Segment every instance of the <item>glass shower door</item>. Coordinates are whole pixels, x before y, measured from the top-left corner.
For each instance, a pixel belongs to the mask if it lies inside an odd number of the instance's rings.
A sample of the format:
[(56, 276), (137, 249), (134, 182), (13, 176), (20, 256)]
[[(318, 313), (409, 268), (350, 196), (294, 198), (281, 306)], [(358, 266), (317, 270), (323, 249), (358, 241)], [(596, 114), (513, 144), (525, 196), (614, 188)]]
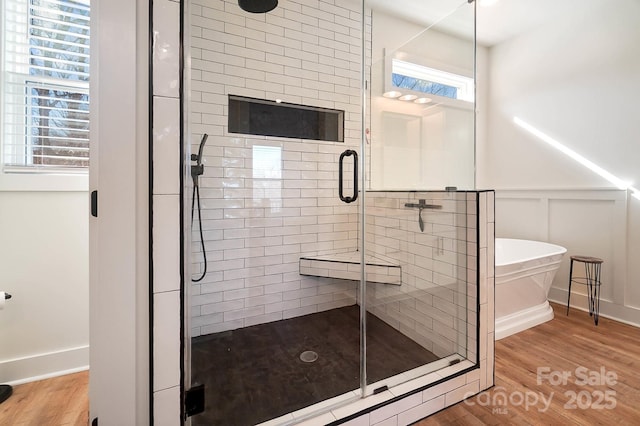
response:
[(364, 181), (364, 251), (366, 259), (366, 290), (363, 296), (366, 309), (366, 360), (367, 394), (371, 394), (473, 357), (475, 336), (475, 318), (468, 309), (467, 196), (465, 191), (474, 189), (475, 4), (461, 1), (457, 4), (429, 1), (418, 6), (390, 9), (387, 2), (367, 0), (364, 7), (372, 23), (367, 32), (367, 45), (372, 66), (367, 70), (370, 83), (366, 97), (364, 150), (368, 169)]

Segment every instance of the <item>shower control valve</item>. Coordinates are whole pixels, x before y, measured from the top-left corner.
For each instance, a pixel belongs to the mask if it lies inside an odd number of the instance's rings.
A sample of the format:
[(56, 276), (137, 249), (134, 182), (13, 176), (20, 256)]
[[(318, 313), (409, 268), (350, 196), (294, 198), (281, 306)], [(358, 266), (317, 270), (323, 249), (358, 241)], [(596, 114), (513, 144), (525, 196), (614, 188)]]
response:
[(192, 178), (196, 178), (199, 176), (203, 175), (204, 171), (204, 165), (202, 164), (199, 164), (195, 165), (191, 165), (191, 174)]

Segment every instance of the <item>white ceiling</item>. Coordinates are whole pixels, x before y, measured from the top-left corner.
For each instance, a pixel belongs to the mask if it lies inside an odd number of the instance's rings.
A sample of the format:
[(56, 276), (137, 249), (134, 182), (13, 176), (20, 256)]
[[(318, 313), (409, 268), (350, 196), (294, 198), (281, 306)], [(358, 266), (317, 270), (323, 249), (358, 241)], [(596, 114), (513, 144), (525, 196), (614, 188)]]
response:
[(572, 9), (578, 7), (582, 8), (592, 0), (500, 0), (495, 5), (484, 7), (479, 3), (477, 7), (477, 42), (482, 45), (491, 46), (536, 29), (557, 19), (570, 19)]
[[(576, 8), (586, 8), (601, 4), (608, 0), (499, 0), (496, 4), (489, 6), (483, 6), (481, 1), (477, 6), (477, 42), (482, 45), (491, 46), (536, 29), (556, 19), (571, 19), (572, 11)], [(460, 35), (470, 34), (473, 27), (471, 7), (466, 0), (366, 0), (367, 6), (377, 10), (381, 10), (404, 19), (421, 25), (428, 26), (440, 21), (437, 26), (440, 30)]]

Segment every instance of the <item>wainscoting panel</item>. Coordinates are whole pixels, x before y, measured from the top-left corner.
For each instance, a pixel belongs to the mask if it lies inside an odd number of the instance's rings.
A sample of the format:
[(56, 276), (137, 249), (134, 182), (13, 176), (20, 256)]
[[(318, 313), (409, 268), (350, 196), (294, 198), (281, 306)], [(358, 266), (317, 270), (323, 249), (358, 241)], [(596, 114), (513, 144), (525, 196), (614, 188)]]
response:
[[(569, 273), (570, 255), (582, 254), (600, 258), (604, 260), (601, 281), (606, 284), (601, 287), (601, 300), (612, 301), (613, 289), (612, 283), (620, 280), (616, 280), (615, 267), (616, 256), (615, 249), (614, 229), (615, 225), (614, 218), (615, 200), (563, 199), (550, 199), (549, 204), (548, 216), (549, 224), (549, 239), (555, 243), (566, 247), (568, 252), (556, 277), (554, 286), (567, 290)], [(574, 267), (574, 276), (583, 276), (582, 264), (576, 263)], [(573, 286), (572, 291), (586, 295), (586, 286)]]
[[(550, 299), (559, 303), (566, 304), (567, 296), (570, 256), (579, 254), (603, 258), (602, 275), (601, 313), (605, 316), (640, 325), (640, 309), (634, 307), (625, 295), (629, 284), (627, 264), (629, 255), (627, 249), (628, 239), (634, 237), (628, 233), (629, 200), (626, 190), (496, 190), (496, 237), (517, 238), (545, 241), (566, 247), (568, 251), (556, 276), (550, 294)], [(578, 285), (572, 288), (572, 306), (587, 310), (586, 287)], [(582, 272), (582, 268), (576, 268), (574, 275)]]

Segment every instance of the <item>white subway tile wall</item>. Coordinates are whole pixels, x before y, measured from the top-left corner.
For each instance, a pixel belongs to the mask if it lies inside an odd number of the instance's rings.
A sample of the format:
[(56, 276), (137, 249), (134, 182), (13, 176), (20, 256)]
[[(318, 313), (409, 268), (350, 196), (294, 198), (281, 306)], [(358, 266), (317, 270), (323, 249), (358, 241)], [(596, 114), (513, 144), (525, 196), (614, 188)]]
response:
[[(466, 356), (467, 336), (467, 293), (476, 294), (475, 286), (467, 288), (467, 264), (474, 259), (468, 257), (467, 234), (470, 226), (475, 227), (475, 221), (467, 219), (469, 214), (475, 215), (475, 211), (468, 212), (467, 192), (368, 192), (366, 198), (366, 242), (367, 254), (399, 264), (402, 271), (402, 286), (395, 286), (369, 283), (367, 290), (367, 309), (386, 322), (441, 358), (456, 353)], [(432, 207), (426, 208), (414, 207), (421, 203)], [(475, 250), (470, 253), (474, 258)], [(423, 222), (420, 229), (420, 217)]]
[[(468, 246), (466, 239), (471, 231), (476, 232), (476, 200), (463, 192), (388, 192), (370, 191), (366, 193), (367, 211), (366, 244), (367, 282), (367, 309), (375, 315), (440, 357), (457, 353), (466, 357), (474, 358), (476, 343), (475, 312), (476, 278), (470, 271), (476, 271), (476, 249)], [(335, 254), (300, 258), (300, 274), (360, 280), (360, 254), (356, 252)], [(419, 202), (436, 207), (427, 209), (406, 206), (419, 204)], [(421, 230), (419, 223), (420, 216), (424, 222)], [(473, 317), (470, 324), (466, 317)]]
[[(354, 282), (327, 278), (300, 276), (298, 272), (300, 256), (355, 251), (357, 247), (358, 203), (343, 204), (338, 197), (338, 158), (342, 151), (360, 147), (361, 109), (360, 89), (361, 15), (358, 3), (317, 0), (296, 0), (281, 2), (275, 10), (266, 14), (243, 13), (235, 0), (193, 0), (191, 10), (191, 53), (192, 59), (191, 124), (194, 153), (203, 132), (210, 135), (204, 149), (205, 173), (200, 179), (202, 222), (209, 271), (204, 279), (192, 285), (192, 337), (316, 312), (356, 303), (356, 290)], [(230, 94), (345, 110), (345, 143), (233, 134), (227, 132), (228, 98)], [(192, 240), (192, 272), (198, 277), (203, 269), (203, 258), (196, 220)], [(345, 161), (345, 192), (352, 195), (352, 161)]]

